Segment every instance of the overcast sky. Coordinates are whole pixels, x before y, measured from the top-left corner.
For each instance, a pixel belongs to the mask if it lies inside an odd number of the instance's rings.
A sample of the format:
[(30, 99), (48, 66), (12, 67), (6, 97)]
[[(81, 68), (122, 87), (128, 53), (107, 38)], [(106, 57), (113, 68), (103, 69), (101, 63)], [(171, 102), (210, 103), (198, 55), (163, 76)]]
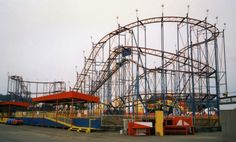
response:
[(165, 15), (180, 16), (185, 16), (187, 11), (187, 5), (190, 4), (190, 17), (203, 20), (206, 15), (206, 9), (209, 9), (209, 22), (215, 24), (215, 16), (219, 17), (218, 27), (222, 30), (224, 22), (227, 23), (226, 32), (226, 41), (228, 76), (229, 91), (235, 91), (236, 81), (236, 67), (234, 62), (236, 61), (235, 39), (236, 35), (236, 12), (235, 8), (236, 4), (236, 0), (30, 0), (0, 0), (0, 93), (6, 94), (7, 78), (7, 74), (14, 75), (19, 75), (23, 76), (25, 80), (51, 81), (62, 80), (68, 83), (70, 80), (70, 85), (74, 85), (76, 76), (75, 72), (76, 68), (80, 72), (83, 66), (83, 50), (87, 56), (90, 52), (91, 46), (91, 41), (90, 36), (94, 42), (98, 42), (104, 35), (117, 28), (117, 24), (116, 17), (119, 16), (119, 23), (122, 25), (135, 21), (136, 17), (135, 9), (139, 9), (139, 19), (157, 16), (161, 16), (161, 4), (165, 5), (164, 11)]

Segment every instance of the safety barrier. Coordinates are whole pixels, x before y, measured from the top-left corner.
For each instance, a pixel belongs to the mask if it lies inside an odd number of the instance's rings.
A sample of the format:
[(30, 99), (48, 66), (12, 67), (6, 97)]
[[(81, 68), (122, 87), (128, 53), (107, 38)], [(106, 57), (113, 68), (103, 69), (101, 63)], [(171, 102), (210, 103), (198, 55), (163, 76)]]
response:
[(69, 130), (73, 131), (90, 133), (93, 129), (94, 130), (100, 129), (101, 125), (101, 119), (94, 116), (84, 117), (76, 117), (76, 116), (59, 113), (56, 111), (47, 112), (43, 111), (31, 111), (27, 112), (17, 112), (15, 113), (16, 117), (24, 121), (24, 124), (29, 125), (43, 126), (56, 127), (66, 128)]
[(189, 134), (193, 134), (195, 133), (193, 123), (193, 118), (191, 117), (175, 116), (171, 117), (166, 117), (164, 120), (164, 134), (185, 134), (185, 135)]

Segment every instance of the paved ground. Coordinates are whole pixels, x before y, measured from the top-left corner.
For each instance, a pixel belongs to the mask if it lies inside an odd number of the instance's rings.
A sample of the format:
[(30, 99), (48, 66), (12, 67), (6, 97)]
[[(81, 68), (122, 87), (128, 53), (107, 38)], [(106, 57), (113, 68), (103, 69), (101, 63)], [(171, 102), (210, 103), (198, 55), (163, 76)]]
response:
[(221, 132), (199, 133), (192, 135), (185, 136), (185, 135), (166, 136), (162, 137), (156, 136), (132, 136), (120, 135), (119, 132), (94, 132), (89, 134), (73, 132), (62, 129), (54, 128), (39, 127), (31, 126), (14, 126), (10, 125), (0, 124), (0, 142), (229, 142), (224, 140), (221, 137)]

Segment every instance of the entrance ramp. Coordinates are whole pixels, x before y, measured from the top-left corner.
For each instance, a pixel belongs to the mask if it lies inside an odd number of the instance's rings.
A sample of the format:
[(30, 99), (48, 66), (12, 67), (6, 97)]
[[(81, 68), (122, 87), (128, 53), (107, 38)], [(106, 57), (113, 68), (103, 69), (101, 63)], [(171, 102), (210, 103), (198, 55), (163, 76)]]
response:
[(58, 123), (67, 127), (68, 127), (70, 128), (68, 130), (72, 131), (83, 132), (90, 133), (92, 129), (93, 130), (97, 130), (95, 128), (87, 127), (81, 127), (71, 124), (73, 123), (64, 122), (66, 121), (61, 121), (61, 120), (49, 117), (45, 117), (45, 119)]

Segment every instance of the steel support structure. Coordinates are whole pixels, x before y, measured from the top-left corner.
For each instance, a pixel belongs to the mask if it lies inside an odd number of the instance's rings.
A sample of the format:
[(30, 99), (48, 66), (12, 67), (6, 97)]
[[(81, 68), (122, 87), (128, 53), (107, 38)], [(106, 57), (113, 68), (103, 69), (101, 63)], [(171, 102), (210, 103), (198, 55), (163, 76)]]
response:
[[(224, 32), (220, 32), (216, 26), (207, 22), (207, 18), (200, 20), (189, 17), (187, 13), (186, 17), (168, 16), (155, 17), (141, 20), (137, 17), (137, 21), (124, 26), (118, 25), (118, 29), (114, 30), (103, 37), (98, 43), (94, 44), (92, 50), (87, 59), (84, 67), (78, 77), (73, 89), (73, 91), (88, 93), (100, 97), (101, 107), (95, 105), (92, 109), (97, 108), (101, 108), (103, 113), (130, 115), (134, 117), (140, 115), (147, 115), (151, 113), (155, 110), (163, 108), (166, 116), (174, 113), (172, 109), (175, 108), (180, 110), (181, 114), (185, 115), (190, 114), (195, 118), (205, 116), (211, 118), (213, 109), (219, 118), (219, 99), (223, 91), (227, 92), (227, 79), (226, 72), (225, 51), (224, 52), (223, 58), (219, 58), (219, 50), (225, 49), (224, 39), (221, 41), (218, 39), (224, 37)], [(223, 81), (225, 89), (221, 89)], [(219, 42), (223, 43), (224, 46), (219, 46)], [(170, 47), (175, 44), (177, 49)], [(207, 113), (204, 113), (204, 109), (208, 109)], [(167, 35), (171, 32), (176, 34)], [(168, 29), (175, 29), (171, 31)]]

